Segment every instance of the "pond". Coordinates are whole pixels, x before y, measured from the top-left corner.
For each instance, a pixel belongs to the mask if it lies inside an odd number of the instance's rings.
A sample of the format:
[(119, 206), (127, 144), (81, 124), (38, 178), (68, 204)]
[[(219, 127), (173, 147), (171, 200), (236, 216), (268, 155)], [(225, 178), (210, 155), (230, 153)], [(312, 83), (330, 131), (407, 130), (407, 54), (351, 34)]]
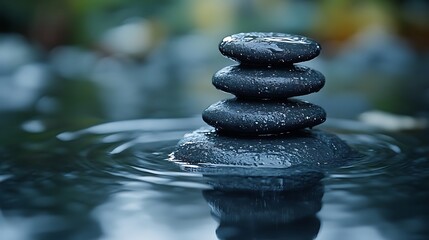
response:
[(426, 131), (393, 132), (381, 131), (357, 121), (331, 118), (319, 128), (336, 134), (359, 153), (344, 166), (327, 173), (320, 183), (310, 188), (281, 193), (237, 192), (213, 190), (202, 175), (182, 171), (180, 167), (168, 159), (183, 135), (204, 125), (200, 117), (132, 120), (111, 122), (71, 131), (45, 130), (46, 121), (38, 120), (27, 121), (28, 117), (12, 114), (2, 120), (6, 127), (0, 153), (0, 231), (3, 239), (275, 239), (425, 239), (429, 233), (427, 226), (429, 222), (429, 144)]
[[(169, 39), (143, 59), (104, 54), (74, 46), (62, 46), (38, 56), (22, 39), (14, 36), (2, 40), (5, 63), (0, 70), (0, 127), (0, 239), (14, 240), (39, 239), (180, 239), (381, 239), (427, 239), (429, 235), (429, 165), (427, 60), (394, 52), (400, 48), (368, 43), (369, 51), (352, 50), (331, 58), (324, 56), (307, 64), (326, 74), (326, 88), (306, 99), (325, 108), (328, 115), (327, 122), (314, 128), (335, 134), (355, 150), (342, 166), (329, 171), (312, 186), (283, 192), (233, 191), (213, 187), (211, 178), (195, 172), (184, 171), (183, 167), (171, 161), (171, 154), (185, 134), (206, 126), (199, 115), (204, 108), (226, 96), (209, 85), (213, 72), (232, 63), (217, 54), (218, 39), (197, 34)], [(407, 117), (373, 113), (374, 109), (402, 113)], [(235, 184), (236, 178), (225, 176), (222, 182)], [(368, 113), (366, 120), (357, 120), (362, 111)], [(380, 53), (378, 46), (384, 46), (388, 54)], [(266, 185), (271, 179), (262, 179)]]

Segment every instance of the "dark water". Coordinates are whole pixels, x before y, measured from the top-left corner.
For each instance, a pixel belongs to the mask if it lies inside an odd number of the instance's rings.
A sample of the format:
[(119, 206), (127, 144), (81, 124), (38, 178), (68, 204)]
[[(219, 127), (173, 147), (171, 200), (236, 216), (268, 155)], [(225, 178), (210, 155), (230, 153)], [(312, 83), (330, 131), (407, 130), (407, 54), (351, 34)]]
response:
[(427, 239), (429, 235), (429, 147), (426, 131), (399, 133), (389, 133), (377, 131), (359, 123), (340, 120), (332, 120), (321, 127), (338, 135), (358, 152), (347, 165), (330, 172), (319, 184), (309, 189), (283, 193), (235, 193), (212, 189), (199, 174), (185, 172), (168, 159), (176, 144), (183, 135), (203, 125), (199, 118), (175, 119), (140, 120), (108, 123), (73, 132), (55, 133), (44, 130), (43, 125), (37, 121), (26, 122), (13, 139), (2, 139), (11, 143), (0, 148), (0, 239), (220, 239)]

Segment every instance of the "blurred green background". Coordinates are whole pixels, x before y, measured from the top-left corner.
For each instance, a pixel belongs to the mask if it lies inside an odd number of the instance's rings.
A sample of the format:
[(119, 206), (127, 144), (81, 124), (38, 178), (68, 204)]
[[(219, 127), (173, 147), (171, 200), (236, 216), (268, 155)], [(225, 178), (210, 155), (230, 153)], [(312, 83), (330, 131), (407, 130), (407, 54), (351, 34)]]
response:
[(219, 69), (234, 62), (221, 56), (216, 47), (222, 38), (233, 33), (251, 31), (273, 31), (300, 34), (316, 39), (323, 46), (321, 57), (303, 64), (316, 69), (325, 74), (327, 81), (325, 88), (320, 92), (303, 98), (325, 107), (329, 117), (354, 119), (363, 112), (376, 110), (427, 118), (429, 110), (429, 2), (424, 0), (400, 1), (355, 1), (325, 0), (321, 1), (275, 0), (186, 0), (182, 1), (164, 0), (48, 0), (0, 1), (0, 112), (5, 120), (13, 121), (20, 119), (31, 120), (23, 127), (35, 132), (45, 129), (63, 129), (78, 128), (102, 122), (129, 119), (163, 117), (184, 117), (198, 115), (205, 107), (229, 95), (216, 90), (211, 84), (211, 76)]

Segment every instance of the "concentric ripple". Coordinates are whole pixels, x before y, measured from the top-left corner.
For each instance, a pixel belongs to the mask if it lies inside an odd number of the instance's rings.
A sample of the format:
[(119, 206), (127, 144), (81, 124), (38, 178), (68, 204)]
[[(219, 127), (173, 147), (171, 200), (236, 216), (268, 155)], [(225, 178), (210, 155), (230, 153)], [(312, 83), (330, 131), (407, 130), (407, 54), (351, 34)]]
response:
[[(118, 181), (127, 180), (148, 183), (152, 185), (160, 185), (202, 189), (211, 188), (204, 181), (200, 174), (182, 171), (177, 165), (168, 160), (170, 155), (175, 149), (177, 142), (187, 133), (203, 125), (202, 121), (198, 118), (188, 118), (184, 119), (158, 119), (125, 121), (102, 124), (78, 131), (59, 134), (58, 139), (72, 143), (77, 149), (79, 161), (82, 167), (92, 170), (105, 177), (115, 177)], [(404, 145), (388, 135), (373, 132), (369, 133), (368, 129), (362, 128), (363, 132), (358, 132), (354, 129), (349, 129), (350, 122), (336, 121), (327, 124), (328, 130), (335, 133), (352, 147), (355, 153), (347, 163), (347, 165), (330, 172), (327, 177), (326, 182), (340, 185), (343, 179), (365, 179), (377, 176), (386, 176), (393, 171), (400, 171), (410, 165), (410, 161), (405, 161), (407, 154)], [(332, 125), (336, 126), (335, 130)]]
[(102, 176), (119, 182), (126, 181), (133, 181), (145, 183), (152, 185), (161, 185), (176, 187), (188, 188), (209, 189), (210, 187), (203, 182), (200, 174), (182, 172), (176, 164), (166, 160), (169, 154), (174, 150), (175, 146), (179, 139), (191, 129), (200, 126), (203, 122), (198, 118), (190, 118), (188, 119), (158, 119), (125, 121), (108, 123), (95, 126), (74, 132), (66, 132), (58, 135), (58, 139), (69, 142), (75, 147), (79, 148), (78, 153), (79, 162), (83, 168), (86, 168), (98, 173)]
[(404, 149), (402, 149), (401, 144), (394, 139), (386, 135), (380, 134), (373, 134), (373, 135), (354, 133), (356, 134), (340, 134), (340, 137), (353, 147), (356, 153), (352, 158), (348, 165), (341, 167), (338, 172), (331, 175), (332, 178), (354, 178), (369, 177), (382, 174), (389, 168), (401, 168), (402, 164), (406, 164)]
[[(53, 204), (67, 209), (71, 208), (70, 213), (75, 213), (74, 197), (79, 202), (86, 202), (79, 216), (87, 212), (87, 208), (95, 208), (94, 213), (99, 224), (106, 224), (106, 219), (115, 219), (123, 224), (123, 230), (133, 226), (139, 234), (153, 228), (153, 218), (164, 216), (162, 221), (172, 226), (185, 219), (190, 220), (187, 232), (203, 228), (202, 220), (207, 219), (198, 214), (207, 213), (207, 207), (201, 198), (201, 190), (212, 189), (213, 181), (199, 174), (185, 171), (169, 158), (179, 141), (186, 134), (205, 125), (199, 118), (174, 119), (138, 120), (108, 123), (73, 132), (63, 133), (59, 135), (61, 149), (68, 149), (59, 156), (74, 156), (69, 167), (65, 166), (64, 175), (52, 182), (61, 184), (52, 190), (49, 184), (46, 191), (62, 192), (65, 198), (61, 198)], [(428, 222), (429, 210), (427, 203), (429, 188), (429, 149), (426, 138), (427, 133), (403, 133), (384, 132), (355, 121), (333, 119), (329, 119), (321, 128), (338, 136), (348, 144), (354, 152), (343, 166), (329, 170), (321, 182), (324, 190), (321, 210), (316, 214), (323, 224), (318, 235), (319, 239), (332, 239), (332, 233), (353, 233), (367, 226), (371, 226), (369, 230), (375, 233), (382, 233), (383, 237), (378, 239), (423, 239), (429, 232), (423, 223)], [(42, 192), (30, 195), (37, 200), (34, 204), (47, 204)], [(238, 182), (234, 177), (222, 176), (221, 180), (229, 184)], [(107, 234), (118, 225), (105, 225), (103, 232)], [(15, 186), (7, 176), (3, 176), (3, 183), (9, 183), (11, 190)], [(56, 176), (57, 172), (54, 168), (48, 177)], [(213, 230), (207, 231), (203, 234), (213, 234)], [(243, 210), (238, 206), (234, 205), (237, 211)], [(27, 182), (34, 183), (34, 176)], [(30, 183), (28, 189), (35, 189)], [(70, 200), (70, 191), (74, 198)], [(141, 220), (142, 215), (148, 220)]]

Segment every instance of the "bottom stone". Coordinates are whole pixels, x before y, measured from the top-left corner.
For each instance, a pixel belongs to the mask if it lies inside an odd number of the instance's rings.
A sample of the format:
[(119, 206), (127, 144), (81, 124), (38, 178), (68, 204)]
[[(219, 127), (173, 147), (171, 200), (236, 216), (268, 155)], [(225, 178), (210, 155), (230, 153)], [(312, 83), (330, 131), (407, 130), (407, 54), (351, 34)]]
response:
[(263, 137), (237, 137), (220, 135), (212, 128), (202, 128), (184, 136), (173, 155), (172, 160), (181, 165), (185, 171), (198, 172), (208, 177), (207, 182), (217, 189), (228, 190), (259, 190), (280, 191), (303, 188), (314, 185), (323, 177), (326, 170), (343, 165), (351, 151), (348, 145), (336, 136), (319, 130), (304, 130), (277, 136)]

